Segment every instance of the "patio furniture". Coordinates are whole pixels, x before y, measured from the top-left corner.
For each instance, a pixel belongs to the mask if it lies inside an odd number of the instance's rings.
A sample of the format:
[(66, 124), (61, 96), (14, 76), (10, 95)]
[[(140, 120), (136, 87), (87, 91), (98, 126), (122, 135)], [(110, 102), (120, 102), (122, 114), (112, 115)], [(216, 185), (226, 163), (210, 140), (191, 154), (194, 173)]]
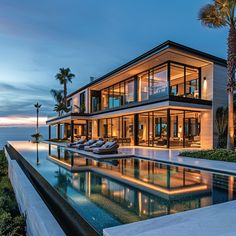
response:
[(89, 147), (97, 142), (97, 140), (92, 140), (92, 139), (82, 144), (79, 144), (72, 147), (74, 147), (80, 150), (82, 150), (86, 147)]
[(93, 149), (93, 153), (98, 154), (109, 154), (118, 153), (118, 148), (119, 146), (117, 142), (115, 141), (111, 142), (107, 142), (102, 146), (99, 148), (95, 148)]
[(98, 141), (90, 146), (85, 146), (84, 149), (85, 151), (89, 151), (92, 152), (94, 148), (98, 148), (103, 146), (105, 142), (106, 141), (100, 140), (98, 140)]
[(69, 147), (73, 147), (77, 145), (82, 144), (85, 142), (85, 139), (81, 139), (73, 143), (68, 144), (67, 146)]

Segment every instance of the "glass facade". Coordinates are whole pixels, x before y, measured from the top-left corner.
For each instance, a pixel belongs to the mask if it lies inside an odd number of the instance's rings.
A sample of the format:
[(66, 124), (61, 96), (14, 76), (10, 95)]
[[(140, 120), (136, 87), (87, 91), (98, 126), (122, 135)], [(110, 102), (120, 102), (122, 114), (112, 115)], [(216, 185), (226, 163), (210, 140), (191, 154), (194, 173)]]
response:
[(115, 140), (119, 143), (125, 145), (134, 145), (134, 117), (133, 115), (131, 116), (124, 116), (112, 118), (103, 119), (99, 120), (99, 137), (105, 140)]
[(201, 84), (200, 81), (201, 73), (201, 69), (186, 65), (173, 62), (168, 62), (161, 65), (148, 70), (141, 73), (131, 78), (122, 81), (109, 87), (95, 92), (100, 92), (101, 99), (94, 100), (93, 95), (91, 100), (92, 106), (92, 111), (97, 111), (97, 104), (98, 100), (101, 100), (101, 106), (99, 106), (101, 110), (116, 108), (120, 107), (124, 105), (136, 102), (141, 102), (168, 96), (174, 96), (185, 97), (193, 99), (201, 99), (200, 88)]
[(138, 145), (140, 146), (173, 148), (184, 147), (200, 147), (200, 112), (197, 112), (169, 109), (157, 111), (140, 113), (135, 115), (117, 117), (106, 119), (101, 119), (100, 122), (99, 137), (108, 140), (115, 140), (124, 145)]
[(200, 82), (199, 84), (200, 78), (200, 70), (199, 68), (195, 68), (185, 65), (181, 65), (173, 63), (170, 63), (170, 95), (177, 96), (193, 98), (197, 99), (201, 97), (199, 93), (200, 89)]

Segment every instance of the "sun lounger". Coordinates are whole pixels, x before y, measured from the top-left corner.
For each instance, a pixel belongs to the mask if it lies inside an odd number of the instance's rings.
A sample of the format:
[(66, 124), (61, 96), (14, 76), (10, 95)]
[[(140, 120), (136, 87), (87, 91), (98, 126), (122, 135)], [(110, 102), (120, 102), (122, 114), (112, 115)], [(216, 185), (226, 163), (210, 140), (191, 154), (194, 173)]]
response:
[(77, 148), (80, 150), (82, 150), (86, 147), (89, 147), (97, 142), (97, 140), (90, 140), (82, 144), (75, 145), (72, 147)]
[(86, 151), (91, 151), (92, 152), (94, 148), (98, 148), (104, 145), (105, 142), (102, 140), (98, 140), (98, 141), (90, 146), (85, 146), (84, 149)]
[(111, 142), (107, 142), (102, 146), (99, 148), (95, 148), (93, 149), (93, 153), (98, 154), (111, 154), (116, 153), (118, 152), (118, 148), (119, 146), (117, 142), (115, 141)]
[(68, 147), (73, 147), (77, 145), (82, 144), (85, 142), (85, 139), (81, 139), (73, 143), (68, 144)]

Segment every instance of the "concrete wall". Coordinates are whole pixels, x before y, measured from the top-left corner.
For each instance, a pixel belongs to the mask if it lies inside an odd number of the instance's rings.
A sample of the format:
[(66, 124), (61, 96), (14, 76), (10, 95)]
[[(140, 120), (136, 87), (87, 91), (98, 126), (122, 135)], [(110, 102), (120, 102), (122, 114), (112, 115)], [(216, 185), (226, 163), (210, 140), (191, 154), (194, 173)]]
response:
[(84, 92), (85, 92), (85, 102), (86, 108), (85, 112), (88, 113), (89, 111), (89, 91), (90, 90), (86, 89), (78, 93), (76, 93), (76, 94), (72, 96), (72, 112), (78, 112), (78, 107), (77, 109), (74, 105), (78, 106), (79, 108), (80, 106), (80, 94)]
[(227, 68), (216, 64), (214, 66), (214, 73), (213, 94), (213, 144), (215, 148), (217, 146), (218, 138), (218, 133), (216, 125), (216, 111), (219, 106), (227, 107), (228, 98), (227, 97)]
[(227, 68), (216, 64), (210, 64), (202, 68), (202, 98), (208, 100), (212, 100), (212, 110), (210, 111), (202, 112), (201, 119), (201, 143), (202, 148), (212, 148), (217, 146), (218, 138), (218, 134), (216, 126), (216, 111), (218, 107), (222, 106), (227, 107), (227, 94), (226, 90), (227, 80)]
[(15, 160), (11, 160), (8, 154), (5, 149), (5, 151), (8, 161), (8, 167), (9, 177), (13, 187), (15, 193), (19, 208), (21, 213), (26, 215), (26, 219), (27, 233), (28, 236), (66, 236), (58, 223), (45, 204), (24, 173)]
[[(213, 114), (212, 110), (207, 110), (209, 111), (205, 111), (201, 112), (201, 135), (200, 139), (201, 143), (201, 148), (207, 149), (212, 148), (213, 148)], [(209, 100), (213, 101), (213, 92), (214, 70), (214, 66), (213, 64), (209, 64), (209, 65), (203, 67), (202, 69), (201, 88), (202, 99)]]

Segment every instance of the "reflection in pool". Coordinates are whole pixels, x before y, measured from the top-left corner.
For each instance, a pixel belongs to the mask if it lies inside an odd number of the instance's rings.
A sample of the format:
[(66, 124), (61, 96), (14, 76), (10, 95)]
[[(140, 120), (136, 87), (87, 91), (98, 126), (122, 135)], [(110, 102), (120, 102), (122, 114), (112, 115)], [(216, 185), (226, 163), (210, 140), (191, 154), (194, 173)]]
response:
[[(109, 227), (138, 221), (206, 206), (231, 200), (236, 199), (235, 188), (235, 176), (227, 176), (176, 166), (163, 164), (155, 161), (132, 158), (113, 160), (102, 160), (98, 161), (81, 157), (77, 154), (56, 146), (50, 146), (49, 150), (47, 144), (40, 144), (38, 152), (35, 145), (35, 150), (25, 148), (15, 147), (24, 157), (78, 212), (95, 230), (101, 234), (103, 229)], [(62, 167), (63, 164), (66, 168)]]

